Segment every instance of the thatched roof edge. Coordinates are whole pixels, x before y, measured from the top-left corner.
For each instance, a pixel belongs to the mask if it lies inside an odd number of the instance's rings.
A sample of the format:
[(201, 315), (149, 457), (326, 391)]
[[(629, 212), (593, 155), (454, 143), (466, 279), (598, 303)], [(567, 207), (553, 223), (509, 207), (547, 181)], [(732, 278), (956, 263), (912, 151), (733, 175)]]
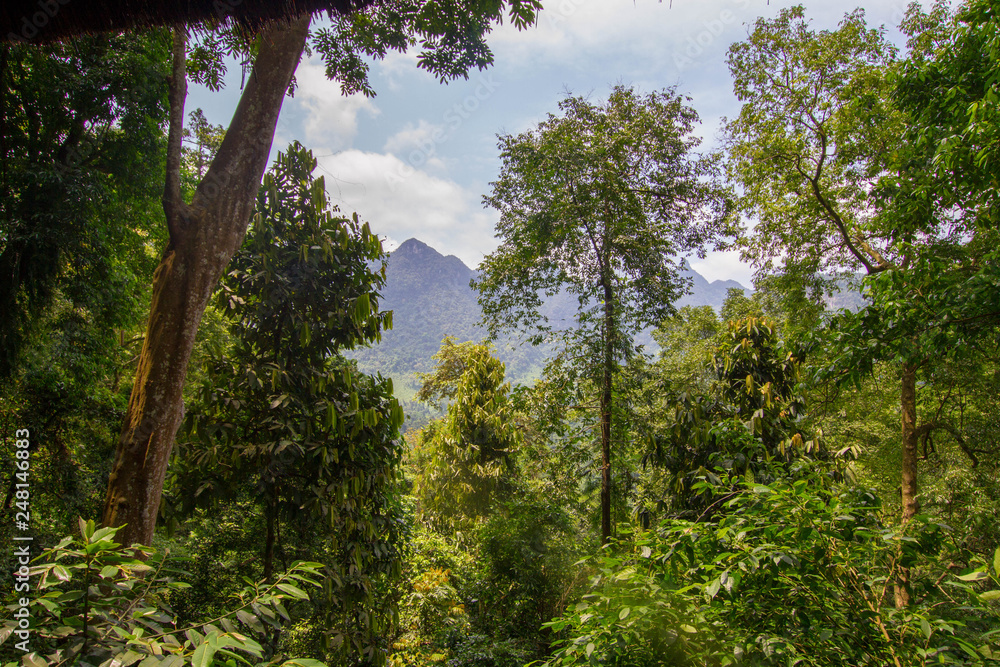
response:
[(372, 4), (373, 0), (6, 0), (0, 3), (0, 41), (39, 43), (55, 41), (83, 35), (183, 24), (191, 25), (211, 21), (234, 21), (254, 27), (271, 20), (292, 18), (307, 12), (327, 11), (337, 14), (348, 13)]

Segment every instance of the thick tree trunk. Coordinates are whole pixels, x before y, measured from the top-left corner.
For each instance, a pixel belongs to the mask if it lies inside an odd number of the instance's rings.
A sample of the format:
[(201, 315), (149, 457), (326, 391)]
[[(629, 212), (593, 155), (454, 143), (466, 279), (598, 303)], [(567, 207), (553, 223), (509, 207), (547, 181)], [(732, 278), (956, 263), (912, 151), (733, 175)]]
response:
[[(902, 525), (905, 526), (918, 511), (917, 494), (917, 462), (918, 456), (917, 405), (917, 394), (916, 383), (917, 365), (905, 362), (902, 367), (901, 378), (901, 424), (902, 446), (901, 482)], [(895, 601), (897, 608), (905, 608), (910, 603), (909, 580), (909, 568), (901, 566), (895, 587)]]
[(603, 369), (602, 390), (600, 404), (601, 424), (602, 472), (601, 507), (601, 524), (602, 544), (608, 544), (612, 533), (611, 510), (611, 444), (612, 422), (612, 398), (614, 363), (614, 309), (612, 289), (609, 280), (604, 281), (604, 314)]
[(183, 414), (182, 393), (187, 367), (202, 314), (223, 270), (244, 237), (268, 157), (281, 104), (304, 47), (310, 17), (306, 14), (290, 24), (275, 24), (263, 33), (259, 52), (250, 77), (220, 150), (199, 186), (190, 205), (183, 202), (180, 191), (180, 146), (185, 90), (183, 61), (185, 42), (182, 28), (174, 36), (174, 72), (171, 84), (171, 115), (164, 204), (170, 240), (154, 276), (153, 293), (147, 330), (106, 496), (103, 518), (104, 526), (127, 526), (117, 535), (120, 542), (151, 544), (169, 457)]

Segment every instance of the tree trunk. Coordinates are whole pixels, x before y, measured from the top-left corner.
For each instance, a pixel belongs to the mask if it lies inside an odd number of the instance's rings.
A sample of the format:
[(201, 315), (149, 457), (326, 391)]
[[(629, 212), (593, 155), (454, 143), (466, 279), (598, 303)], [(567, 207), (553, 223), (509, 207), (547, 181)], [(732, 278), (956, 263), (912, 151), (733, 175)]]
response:
[(270, 583), (273, 576), (276, 535), (276, 526), (277, 514), (276, 501), (273, 490), (270, 498), (269, 498), (265, 509), (266, 515), (266, 534), (264, 552), (264, 566), (263, 575), (264, 581)]
[(182, 28), (175, 31), (166, 181), (163, 202), (170, 239), (154, 276), (152, 300), (146, 334), (106, 496), (103, 517), (104, 526), (127, 526), (117, 535), (122, 544), (151, 543), (171, 449), (183, 415), (182, 391), (191, 353), (202, 314), (222, 272), (243, 239), (266, 164), (283, 98), (301, 55), (308, 29), (309, 15), (305, 15), (288, 24), (274, 24), (263, 32), (258, 56), (224, 141), (189, 205), (182, 200), (180, 189), (180, 155), (184, 100), (186, 93), (184, 58), (186, 38)]
[(612, 420), (612, 397), (614, 362), (614, 310), (613, 297), (610, 280), (604, 279), (604, 310), (603, 371), (602, 390), (600, 403), (601, 423), (602, 473), (601, 506), (601, 524), (602, 544), (608, 544), (612, 533), (611, 512), (611, 442)]
[(917, 467), (918, 451), (917, 414), (916, 403), (917, 399), (916, 380), (917, 365), (904, 362), (901, 375), (901, 419), (902, 441), (901, 485), (902, 523), (907, 523), (919, 510), (917, 499)]
[[(902, 444), (901, 483), (901, 496), (902, 512), (901, 523), (904, 527), (918, 511), (917, 496), (917, 480), (918, 434), (916, 424), (917, 416), (916, 401), (917, 397), (916, 382), (917, 365), (910, 363), (903, 363), (901, 377), (901, 422)], [(897, 608), (905, 608), (910, 603), (909, 578), (909, 567), (900, 567), (895, 589), (895, 601)]]

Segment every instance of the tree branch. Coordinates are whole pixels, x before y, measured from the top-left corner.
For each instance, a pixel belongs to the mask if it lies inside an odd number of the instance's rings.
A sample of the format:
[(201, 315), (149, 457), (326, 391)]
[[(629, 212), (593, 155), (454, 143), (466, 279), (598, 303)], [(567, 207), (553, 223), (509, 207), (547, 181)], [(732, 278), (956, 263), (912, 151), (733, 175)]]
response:
[(184, 108), (187, 89), (186, 74), (186, 52), (187, 34), (184, 26), (176, 26), (173, 31), (172, 60), (172, 69), (169, 86), (169, 127), (167, 147), (165, 186), (162, 201), (171, 243), (177, 243), (182, 232), (181, 222), (188, 217), (188, 208), (182, 197), (180, 185), (180, 175)]
[(943, 430), (947, 432), (955, 439), (959, 446), (966, 455), (970, 459), (972, 468), (976, 468), (979, 462), (975, 450), (970, 447), (958, 429), (946, 422), (933, 421), (923, 424), (917, 429), (915, 434), (917, 438), (925, 436), (936, 430)]
[(877, 266), (872, 264), (869, 260), (853, 243), (846, 225), (841, 217), (820, 190), (819, 182), (827, 153), (827, 139), (825, 133), (818, 133), (821, 145), (821, 153), (813, 176), (806, 175), (814, 194), (818, 201), (830, 216), (832, 221), (837, 228), (842, 238), (850, 251), (863, 265), (869, 274), (877, 273), (890, 267), (883, 265)]

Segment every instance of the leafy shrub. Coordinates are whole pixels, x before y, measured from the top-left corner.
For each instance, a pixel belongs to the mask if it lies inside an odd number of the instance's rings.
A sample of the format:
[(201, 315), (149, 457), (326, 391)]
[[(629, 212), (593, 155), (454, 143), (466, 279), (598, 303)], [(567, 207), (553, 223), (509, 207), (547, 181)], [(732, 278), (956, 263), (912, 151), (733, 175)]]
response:
[(448, 644), (452, 654), (446, 662), (447, 667), (521, 667), (532, 658), (533, 652), (524, 642), (514, 639), (506, 639), (500, 640), (484, 634), (472, 634), (470, 635), (455, 635), (454, 640)]
[[(257, 638), (274, 629), (280, 629), (289, 615), (284, 602), (309, 599), (301, 585), (316, 586), (317, 563), (298, 563), (271, 583), (250, 584), (238, 597), (233, 609), (212, 619), (185, 627), (177, 627), (169, 601), (172, 592), (188, 586), (177, 578), (183, 574), (168, 553), (137, 545), (125, 548), (112, 540), (119, 528), (95, 529), (94, 522), (80, 520), (80, 538), (67, 537), (35, 559), (42, 562), (29, 570), (38, 595), (29, 606), (31, 623), (28, 636), (34, 650), (23, 657), (23, 663), (30, 667), (50, 665), (110, 666), (171, 667), (245, 664), (324, 667), (324, 663), (310, 659), (269, 660)], [(18, 621), (7, 621), (0, 631), (0, 643), (7, 640), (19, 630)], [(16, 662), (7, 662), (4, 667), (16, 667)]]
[[(831, 489), (802, 472), (801, 480), (744, 485), (738, 494), (718, 496), (723, 508), (716, 523), (669, 520), (635, 538), (630, 551), (609, 549), (589, 562), (594, 573), (590, 593), (564, 616), (546, 625), (560, 634), (546, 665), (780, 665), (839, 666), (854, 665), (996, 664), (998, 619), (991, 603), (998, 594), (974, 589), (989, 577), (986, 564), (957, 579), (935, 567), (933, 559), (951, 529), (924, 517), (911, 521), (905, 532), (882, 525), (878, 500), (867, 492), (842, 487)], [(915, 603), (899, 611), (891, 605), (892, 590), (901, 567), (911, 567)]]
[(545, 502), (529, 498), (510, 501), (497, 507), (478, 533), (478, 553), (479, 569), (469, 594), (475, 602), (475, 625), (480, 632), (486, 632), (495, 637), (507, 636), (524, 638), (535, 637), (541, 624), (560, 612), (565, 590), (572, 577), (572, 563), (575, 559), (572, 544), (576, 536), (566, 512), (561, 508)]

